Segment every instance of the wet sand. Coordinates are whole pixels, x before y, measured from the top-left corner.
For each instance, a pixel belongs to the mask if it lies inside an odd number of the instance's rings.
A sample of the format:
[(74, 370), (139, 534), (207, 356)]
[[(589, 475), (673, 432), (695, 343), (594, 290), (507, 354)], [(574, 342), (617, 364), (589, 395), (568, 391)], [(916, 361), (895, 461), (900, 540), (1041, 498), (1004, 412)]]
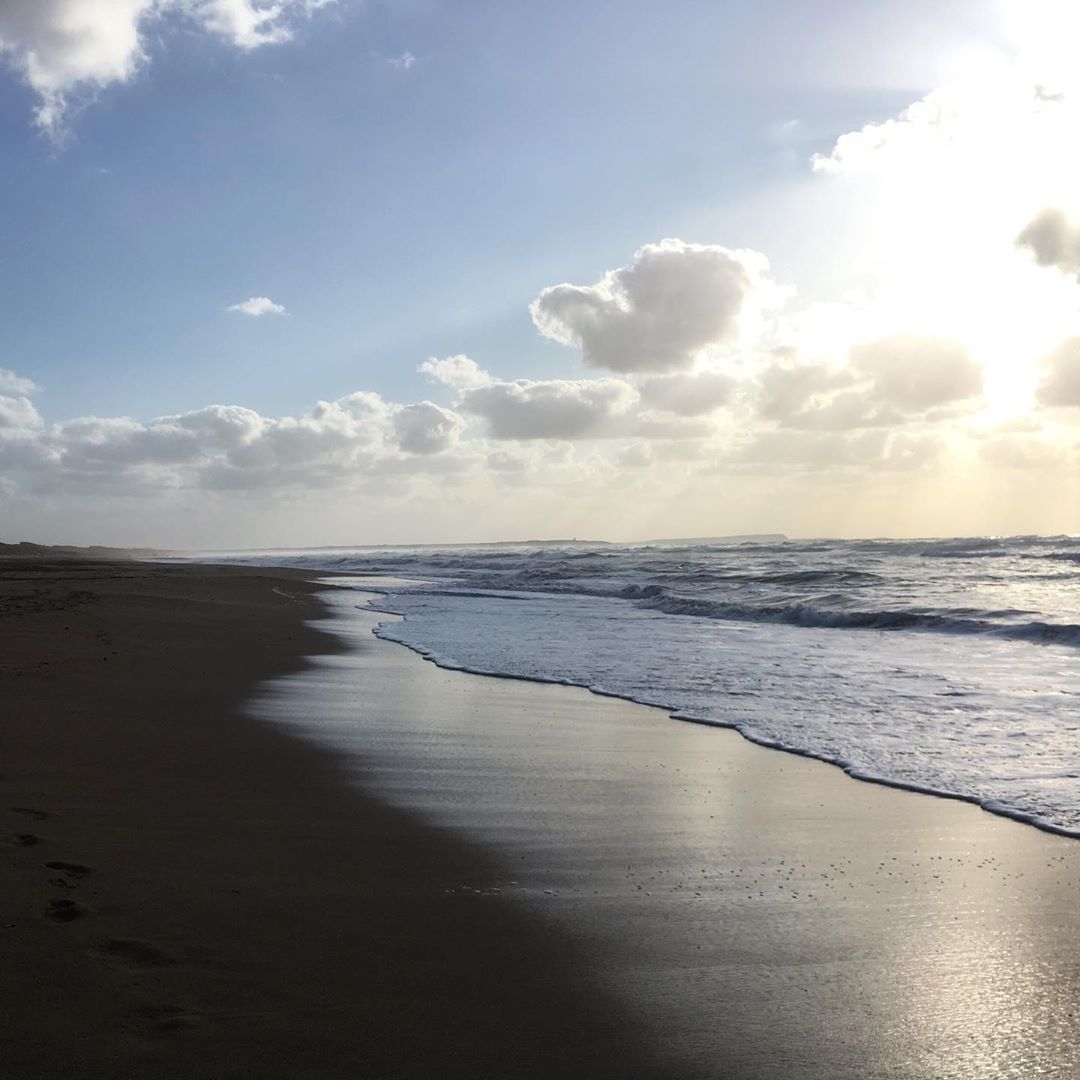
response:
[(350, 648), (268, 688), (256, 711), (342, 754), (357, 784), (452, 834), (478, 842), (495, 857), (500, 876), (460, 881), (449, 896), (481, 891), (490, 910), (528, 910), (573, 943), (598, 985), (665, 1061), (667, 1075), (830, 1079), (1076, 1077), (1080, 1062), (1080, 843), (985, 813), (974, 806), (855, 781), (834, 767), (752, 745), (735, 733), (672, 720), (661, 712), (579, 690), (444, 671), (395, 643), (371, 639), (370, 628), (384, 616), (353, 610), (356, 599), (340, 592), (330, 598), (336, 617), (319, 625), (342, 636)]
[(359, 791), (334, 755), (246, 717), (240, 707), (259, 680), (300, 670), (307, 652), (334, 653), (337, 641), (302, 624), (323, 610), (301, 575), (288, 572), (22, 559), (3, 562), (0, 571), (0, 1067), (11, 1080), (106, 1078), (270, 1078), (655, 1076), (649, 1043), (597, 983), (572, 938), (521, 905), (490, 906), (485, 896), (458, 889), (460, 883), (494, 880), (502, 872), (489, 853)]

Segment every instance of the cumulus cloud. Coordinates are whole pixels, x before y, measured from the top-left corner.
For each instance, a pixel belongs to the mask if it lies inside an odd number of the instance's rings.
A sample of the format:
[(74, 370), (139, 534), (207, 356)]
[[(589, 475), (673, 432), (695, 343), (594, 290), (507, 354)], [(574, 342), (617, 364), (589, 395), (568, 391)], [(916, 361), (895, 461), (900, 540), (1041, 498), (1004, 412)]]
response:
[(291, 22), (298, 13), (308, 15), (327, 4), (326, 0), (150, 0), (3, 0), (0, 4), (0, 50), (39, 97), (34, 119), (49, 135), (58, 136), (73, 99), (130, 79), (147, 60), (144, 41), (148, 23), (169, 14), (184, 18), (244, 50), (285, 41), (291, 37)]
[[(690, 393), (680, 381), (677, 386), (654, 388), (656, 398), (664, 398), (664, 404), (647, 402), (641, 392), (627, 381), (613, 378), (530, 380), (498, 380), (465, 356), (456, 356), (444, 361), (428, 361), (419, 369), (459, 391), (454, 406), (464, 414), (483, 420), (490, 436), (497, 440), (573, 440), (634, 438), (667, 439), (697, 438), (712, 431), (710, 423), (692, 419), (708, 410), (689, 403)], [(717, 395), (720, 385), (704, 375), (700, 396)]]
[(628, 413), (637, 401), (637, 394), (629, 384), (620, 380), (605, 378), (588, 380), (566, 380), (491, 382), (466, 391), (459, 400), (459, 408), (486, 421), (493, 437), (497, 439), (578, 439), (588, 437), (604, 437), (612, 420)]
[(640, 384), (639, 391), (643, 402), (652, 408), (689, 417), (705, 415), (728, 403), (731, 399), (737, 385), (736, 379), (722, 373), (705, 372), (698, 374), (677, 374), (651, 378)]
[(259, 317), (269, 314), (284, 314), (286, 310), (284, 306), (275, 302), (264, 296), (250, 298), (242, 302), (231, 305), (227, 308), (227, 312), (238, 313), (253, 317)]
[(759, 411), (762, 417), (793, 429), (832, 431), (900, 425), (915, 419), (932, 418), (935, 410), (975, 403), (982, 391), (982, 369), (961, 343), (946, 339), (908, 335), (896, 335), (852, 347), (846, 368), (838, 368), (819, 362), (806, 363), (780, 356), (764, 368), (759, 378)]
[(1026, 225), (1017, 238), (1016, 244), (1032, 251), (1037, 265), (1054, 268), (1070, 276), (1080, 276), (1080, 224), (1070, 221), (1063, 209), (1050, 207), (1042, 210)]
[(907, 335), (895, 335), (874, 342), (856, 346), (850, 350), (849, 363), (854, 372), (866, 376), (872, 381), (873, 395), (878, 402), (907, 416), (978, 396), (982, 390), (982, 369), (960, 342), (945, 339)]
[(28, 399), (0, 396), (0, 474), (18, 474), (30, 490), (128, 494), (181, 488), (243, 490), (320, 487), (370, 482), (374, 477), (461, 468), (461, 461), (453, 457), (462, 423), (457, 415), (430, 402), (398, 406), (371, 392), (357, 392), (333, 401), (320, 401), (300, 416), (267, 417), (237, 405), (212, 405), (198, 410), (142, 421), (127, 417), (79, 417), (46, 427)]
[(1073, 337), (1063, 342), (1045, 358), (1043, 363), (1044, 377), (1037, 391), (1037, 399), (1041, 405), (1052, 407), (1080, 407), (1080, 337)]
[(860, 129), (840, 135), (829, 155), (815, 154), (811, 160), (814, 171), (832, 173), (861, 171), (887, 164), (906, 163), (921, 159), (954, 140), (972, 112), (979, 110), (979, 92), (967, 92), (961, 87), (945, 87), (936, 90), (906, 108), (896, 117), (866, 125)]
[(546, 288), (531, 305), (533, 321), (544, 337), (581, 349), (585, 364), (621, 373), (687, 371), (705, 348), (733, 342), (739, 335), (741, 314), (752, 297), (769, 291), (767, 259), (758, 253), (668, 239), (640, 248), (629, 265), (608, 272), (599, 282), (590, 286), (562, 284)]
[(32, 380), (7, 369), (0, 368), (0, 393), (8, 393), (26, 396), (36, 392), (40, 389)]
[(402, 407), (395, 412), (393, 420), (399, 446), (408, 453), (419, 455), (428, 455), (443, 452), (456, 443), (462, 427), (461, 419), (454, 413), (427, 401)]
[(28, 431), (40, 427), (41, 419), (33, 403), (24, 396), (11, 396), (0, 394), (0, 436), (16, 432)]
[(468, 389), (485, 385), (493, 381), (491, 376), (480, 368), (476, 362), (466, 355), (460, 354), (443, 359), (432, 358), (420, 365), (418, 370), (445, 385), (460, 389)]

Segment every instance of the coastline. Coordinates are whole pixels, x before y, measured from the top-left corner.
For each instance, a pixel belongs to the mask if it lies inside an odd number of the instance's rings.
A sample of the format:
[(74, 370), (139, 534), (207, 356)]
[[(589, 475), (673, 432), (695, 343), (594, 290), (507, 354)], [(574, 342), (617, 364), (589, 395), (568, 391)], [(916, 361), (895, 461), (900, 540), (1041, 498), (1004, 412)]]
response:
[(0, 586), (6, 642), (0, 688), (13, 716), (0, 725), (2, 992), (9, 1005), (3, 1052), (13, 1078), (261, 1077), (336, 1080), (354, 1077), (725, 1077), (752, 1080), (964, 1080), (1002, 1075), (1072, 1078), (1080, 1070), (1079, 957), (1080, 846), (961, 803), (859, 782), (816, 760), (768, 751), (730, 730), (673, 722), (663, 711), (575, 688), (451, 672), (369, 632), (381, 614), (354, 610), (355, 594), (329, 593), (305, 571), (228, 567), (23, 562)]
[(346, 638), (347, 651), (319, 660), (310, 672), (272, 682), (254, 705), (257, 712), (339, 753), (365, 788), (451, 833), (477, 840), (514, 873), (513, 887), (493, 889), (492, 902), (520, 903), (580, 944), (603, 987), (649, 1038), (674, 1051), (672, 1074), (753, 1078), (937, 1080), (1016, 1075), (1070, 1078), (1080, 1071), (1080, 1024), (1077, 1020), (1080, 850), (1073, 841), (982, 810), (974, 804), (858, 781), (814, 758), (771, 752), (730, 729), (674, 722), (662, 710), (564, 685), (486, 677), (440, 668), (394, 640), (371, 641), (371, 628), (386, 614), (355, 609), (356, 596), (333, 595), (334, 617), (317, 625)]
[[(581, 673), (549, 676), (541, 670), (513, 671), (511, 662), (503, 667), (488, 668), (483, 661), (463, 661), (420, 638), (410, 635), (407, 627), (411, 620), (406, 612), (388, 605), (395, 589), (381, 589), (371, 584), (368, 610), (391, 616), (372, 629), (376, 636), (408, 647), (424, 659), (444, 669), (481, 676), (580, 688), (603, 697), (611, 697), (662, 711), (673, 720), (733, 731), (757, 746), (816, 761), (835, 767), (855, 780), (928, 796), (968, 803), (984, 811), (1062, 837), (1080, 839), (1080, 824), (1064, 824), (1049, 815), (1055, 811), (1011, 804), (998, 793), (982, 794), (969, 790), (883, 772), (841, 752), (815, 749), (813, 743), (801, 743), (759, 730), (752, 722), (715, 716), (657, 692), (652, 684), (644, 692), (598, 686)], [(790, 702), (773, 697), (771, 713), (781, 712)], [(1062, 780), (1073, 778), (1064, 768), (1051, 775)], [(907, 735), (917, 743), (924, 732), (908, 730)], [(346, 581), (329, 575), (323, 579), (329, 584)], [(1060, 658), (1063, 665), (1072, 659), (1072, 653)], [(740, 624), (736, 620), (730, 624), (733, 633)], [(1016, 763), (1021, 776), (1024, 771), (1024, 763)], [(993, 709), (992, 703), (986, 703), (985, 709)]]
[(314, 1078), (445, 1076), (655, 1076), (647, 1049), (608, 996), (598, 990), (572, 942), (520, 907), (491, 908), (478, 892), (445, 893), (450, 883), (495, 881), (500, 873), (487, 853), (357, 790), (334, 755), (249, 718), (242, 707), (258, 682), (305, 668), (307, 655), (339, 653), (338, 640), (304, 624), (322, 611), (304, 572), (24, 558), (5, 562), (0, 580), (0, 621), (5, 639), (0, 685), (6, 713), (0, 726), (1, 924), (5, 1073), (17, 1080), (122, 1076)]
[[(681, 711), (675, 707), (595, 687), (582, 682), (491, 670), (456, 663), (422, 646), (387, 635), (380, 625), (372, 630), (375, 636), (408, 649), (426, 661), (445, 670), (483, 677), (575, 688), (603, 697), (609, 697), (665, 713), (672, 720), (735, 733), (756, 746), (829, 765), (857, 781), (891, 788), (913, 794), (959, 802), (974, 806), (987, 813), (1063, 838), (1080, 839), (1080, 829), (1062, 826), (1036, 814), (1020, 812), (991, 799), (984, 799), (943, 788), (937, 788), (897, 779), (867, 771), (843, 759), (816, 752), (757, 735), (740, 724), (705, 718)], [(392, 620), (408, 618), (390, 609), (372, 605), (367, 609), (378, 614), (391, 616)]]

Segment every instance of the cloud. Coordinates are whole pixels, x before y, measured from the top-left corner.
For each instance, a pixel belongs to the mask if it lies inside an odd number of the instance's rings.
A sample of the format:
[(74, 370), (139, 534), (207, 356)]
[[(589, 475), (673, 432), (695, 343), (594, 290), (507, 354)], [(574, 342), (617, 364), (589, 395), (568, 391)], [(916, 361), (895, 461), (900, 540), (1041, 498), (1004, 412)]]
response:
[(854, 372), (872, 380), (872, 393), (876, 402), (906, 415), (915, 415), (942, 406), (976, 397), (982, 392), (982, 370), (963, 344), (951, 340), (911, 335), (896, 335), (856, 346), (849, 352), (849, 365)]
[[(459, 389), (455, 406), (463, 413), (484, 420), (491, 437), (497, 440), (574, 440), (634, 438), (663, 439), (697, 438), (712, 433), (712, 423), (691, 419), (706, 410), (688, 406), (689, 393), (679, 381), (679, 386), (654, 388), (656, 397), (666, 397), (666, 404), (655, 411), (631, 383), (613, 378), (533, 380), (498, 380), (478, 367), (469, 357), (457, 356), (445, 361), (428, 361), (420, 369)], [(711, 377), (703, 376), (701, 396), (718, 393)], [(679, 409), (668, 409), (667, 405), (679, 405)], [(685, 376), (692, 383), (696, 377)]]
[(1063, 342), (1043, 360), (1044, 376), (1037, 390), (1037, 399), (1040, 404), (1049, 407), (1080, 407), (1080, 337), (1072, 337)]
[(986, 440), (979, 446), (979, 456), (982, 461), (997, 469), (1046, 471), (1056, 469), (1068, 463), (1069, 456), (1063, 447), (1042, 438), (1019, 434), (1004, 434)]
[[(280, 43), (291, 39), (293, 33), (283, 20), (283, 14), (287, 5), (280, 0), (270, 4), (264, 4), (257, 0), (193, 0), (188, 0), (186, 6), (194, 16), (200, 19), (207, 29), (220, 35), (242, 49), (252, 49), (263, 45)], [(307, 11), (314, 10), (308, 5), (304, 5)]]
[(10, 393), (24, 396), (37, 392), (40, 388), (31, 379), (23, 377), (8, 369), (0, 368), (0, 393)]
[(1070, 276), (1080, 276), (1080, 224), (1071, 222), (1063, 209), (1050, 207), (1042, 209), (1024, 228), (1016, 239), (1017, 245), (1028, 249), (1032, 252), (1038, 265), (1046, 267), (1052, 267)]
[(296, 14), (309, 15), (327, 4), (325, 0), (155, 0), (1, 0), (0, 5), (0, 51), (38, 96), (34, 121), (53, 138), (62, 135), (64, 120), (73, 102), (113, 84), (127, 82), (148, 61), (143, 39), (148, 24), (167, 15), (179, 16), (245, 50), (286, 41), (292, 36), (291, 23)]
[(0, 476), (9, 492), (17, 486), (30, 492), (93, 495), (151, 496), (170, 490), (262, 491), (337, 488), (347, 490), (374, 484), (382, 478), (456, 473), (473, 466), (479, 448), (459, 450), (458, 439), (464, 425), (458, 414), (429, 402), (401, 405), (385, 401), (379, 394), (360, 391), (332, 401), (321, 401), (299, 416), (267, 417), (239, 405), (218, 405), (144, 421), (128, 417), (78, 417), (46, 427), (28, 399), (0, 396)]
[(259, 317), (269, 314), (283, 314), (287, 311), (284, 306), (274, 302), (268, 298), (260, 296), (250, 298), (245, 301), (231, 305), (225, 310), (229, 312), (238, 313), (253, 317)]
[(394, 413), (393, 421), (399, 447), (409, 453), (419, 455), (436, 454), (447, 450), (456, 443), (462, 427), (461, 419), (454, 413), (427, 401), (401, 407)]
[(729, 456), (730, 463), (771, 471), (777, 468), (804, 471), (818, 471), (838, 469), (868, 469), (878, 471), (910, 471), (933, 464), (944, 449), (944, 441), (933, 435), (915, 435), (895, 434), (882, 430), (870, 430), (853, 433), (826, 431), (804, 431), (781, 430), (758, 432)]
[(777, 421), (786, 426), (800, 426), (798, 421), (821, 409), (824, 401), (836, 391), (850, 387), (852, 380), (850, 373), (819, 362), (809, 363), (801, 362), (794, 356), (780, 355), (763, 368), (759, 377), (759, 413), (765, 419)]
[(637, 394), (629, 384), (620, 380), (604, 378), (589, 380), (568, 380), (493, 382), (465, 391), (458, 404), (462, 411), (485, 419), (495, 439), (575, 439), (604, 436), (612, 420), (627, 414), (637, 400)]
[(631, 444), (620, 451), (616, 459), (617, 463), (623, 468), (634, 469), (647, 468), (655, 463), (656, 457), (654, 450), (647, 442), (637, 442)]
[(866, 125), (857, 131), (840, 135), (829, 155), (816, 154), (810, 159), (814, 171), (832, 173), (864, 171), (884, 165), (893, 165), (923, 158), (947, 145), (962, 128), (970, 113), (978, 108), (978, 95), (957, 87), (945, 87), (934, 91), (906, 108), (897, 117)]
[(11, 396), (0, 394), (0, 437), (7, 435), (35, 430), (41, 426), (41, 419), (33, 403), (24, 396)]
[(705, 415), (728, 403), (737, 387), (736, 379), (721, 373), (706, 372), (698, 374), (678, 374), (656, 377), (644, 381), (638, 388), (644, 403), (650, 407), (688, 417)]
[(476, 362), (466, 355), (460, 354), (443, 359), (432, 358), (420, 365), (418, 370), (430, 376), (439, 383), (459, 389), (468, 389), (486, 385), (493, 381), (491, 376), (480, 368)]
[(562, 284), (544, 289), (530, 307), (534, 322), (543, 335), (563, 344), (580, 348), (586, 364), (620, 373), (686, 371), (705, 348), (731, 343), (739, 337), (741, 316), (750, 299), (769, 291), (767, 259), (758, 253), (668, 239), (639, 248), (630, 265), (610, 271), (593, 286)]
[(416, 63), (416, 57), (410, 52), (406, 51), (397, 56), (387, 58), (387, 64), (397, 70), (406, 71), (410, 70)]
[(774, 360), (762, 370), (758, 382), (760, 416), (790, 429), (836, 431), (900, 425), (915, 420), (933, 419), (936, 410), (977, 403), (983, 384), (982, 369), (961, 343), (947, 339), (909, 335), (895, 335), (852, 347), (846, 368), (837, 368), (821, 362), (803, 363), (786, 356)]

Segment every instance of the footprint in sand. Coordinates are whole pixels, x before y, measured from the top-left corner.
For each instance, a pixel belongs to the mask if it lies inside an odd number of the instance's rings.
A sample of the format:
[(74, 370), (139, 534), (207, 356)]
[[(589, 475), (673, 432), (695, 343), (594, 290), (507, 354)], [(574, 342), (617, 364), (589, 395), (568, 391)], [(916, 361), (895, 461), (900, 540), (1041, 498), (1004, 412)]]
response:
[(92, 868), (74, 863), (62, 861), (49, 861), (44, 864), (46, 868), (62, 872), (70, 878), (80, 879), (87, 876), (92, 873)]
[(49, 906), (45, 913), (45, 917), (55, 922), (70, 922), (88, 913), (89, 909), (73, 900), (67, 899), (54, 899), (49, 901)]
[(9, 812), (31, 817), (37, 820), (42, 821), (50, 819), (52, 815), (47, 812), (35, 808), (19, 807), (8, 807)]
[(176, 964), (175, 959), (153, 943), (137, 939), (108, 938), (100, 944), (99, 951), (108, 956), (139, 967), (161, 967)]
[(136, 1014), (148, 1022), (151, 1029), (156, 1032), (163, 1033), (185, 1030), (201, 1024), (204, 1020), (204, 1016), (196, 1011), (170, 1006), (146, 1006), (136, 1010)]
[(25, 847), (37, 845), (42, 842), (41, 837), (31, 833), (12, 834), (7, 838), (9, 843), (15, 846)]

